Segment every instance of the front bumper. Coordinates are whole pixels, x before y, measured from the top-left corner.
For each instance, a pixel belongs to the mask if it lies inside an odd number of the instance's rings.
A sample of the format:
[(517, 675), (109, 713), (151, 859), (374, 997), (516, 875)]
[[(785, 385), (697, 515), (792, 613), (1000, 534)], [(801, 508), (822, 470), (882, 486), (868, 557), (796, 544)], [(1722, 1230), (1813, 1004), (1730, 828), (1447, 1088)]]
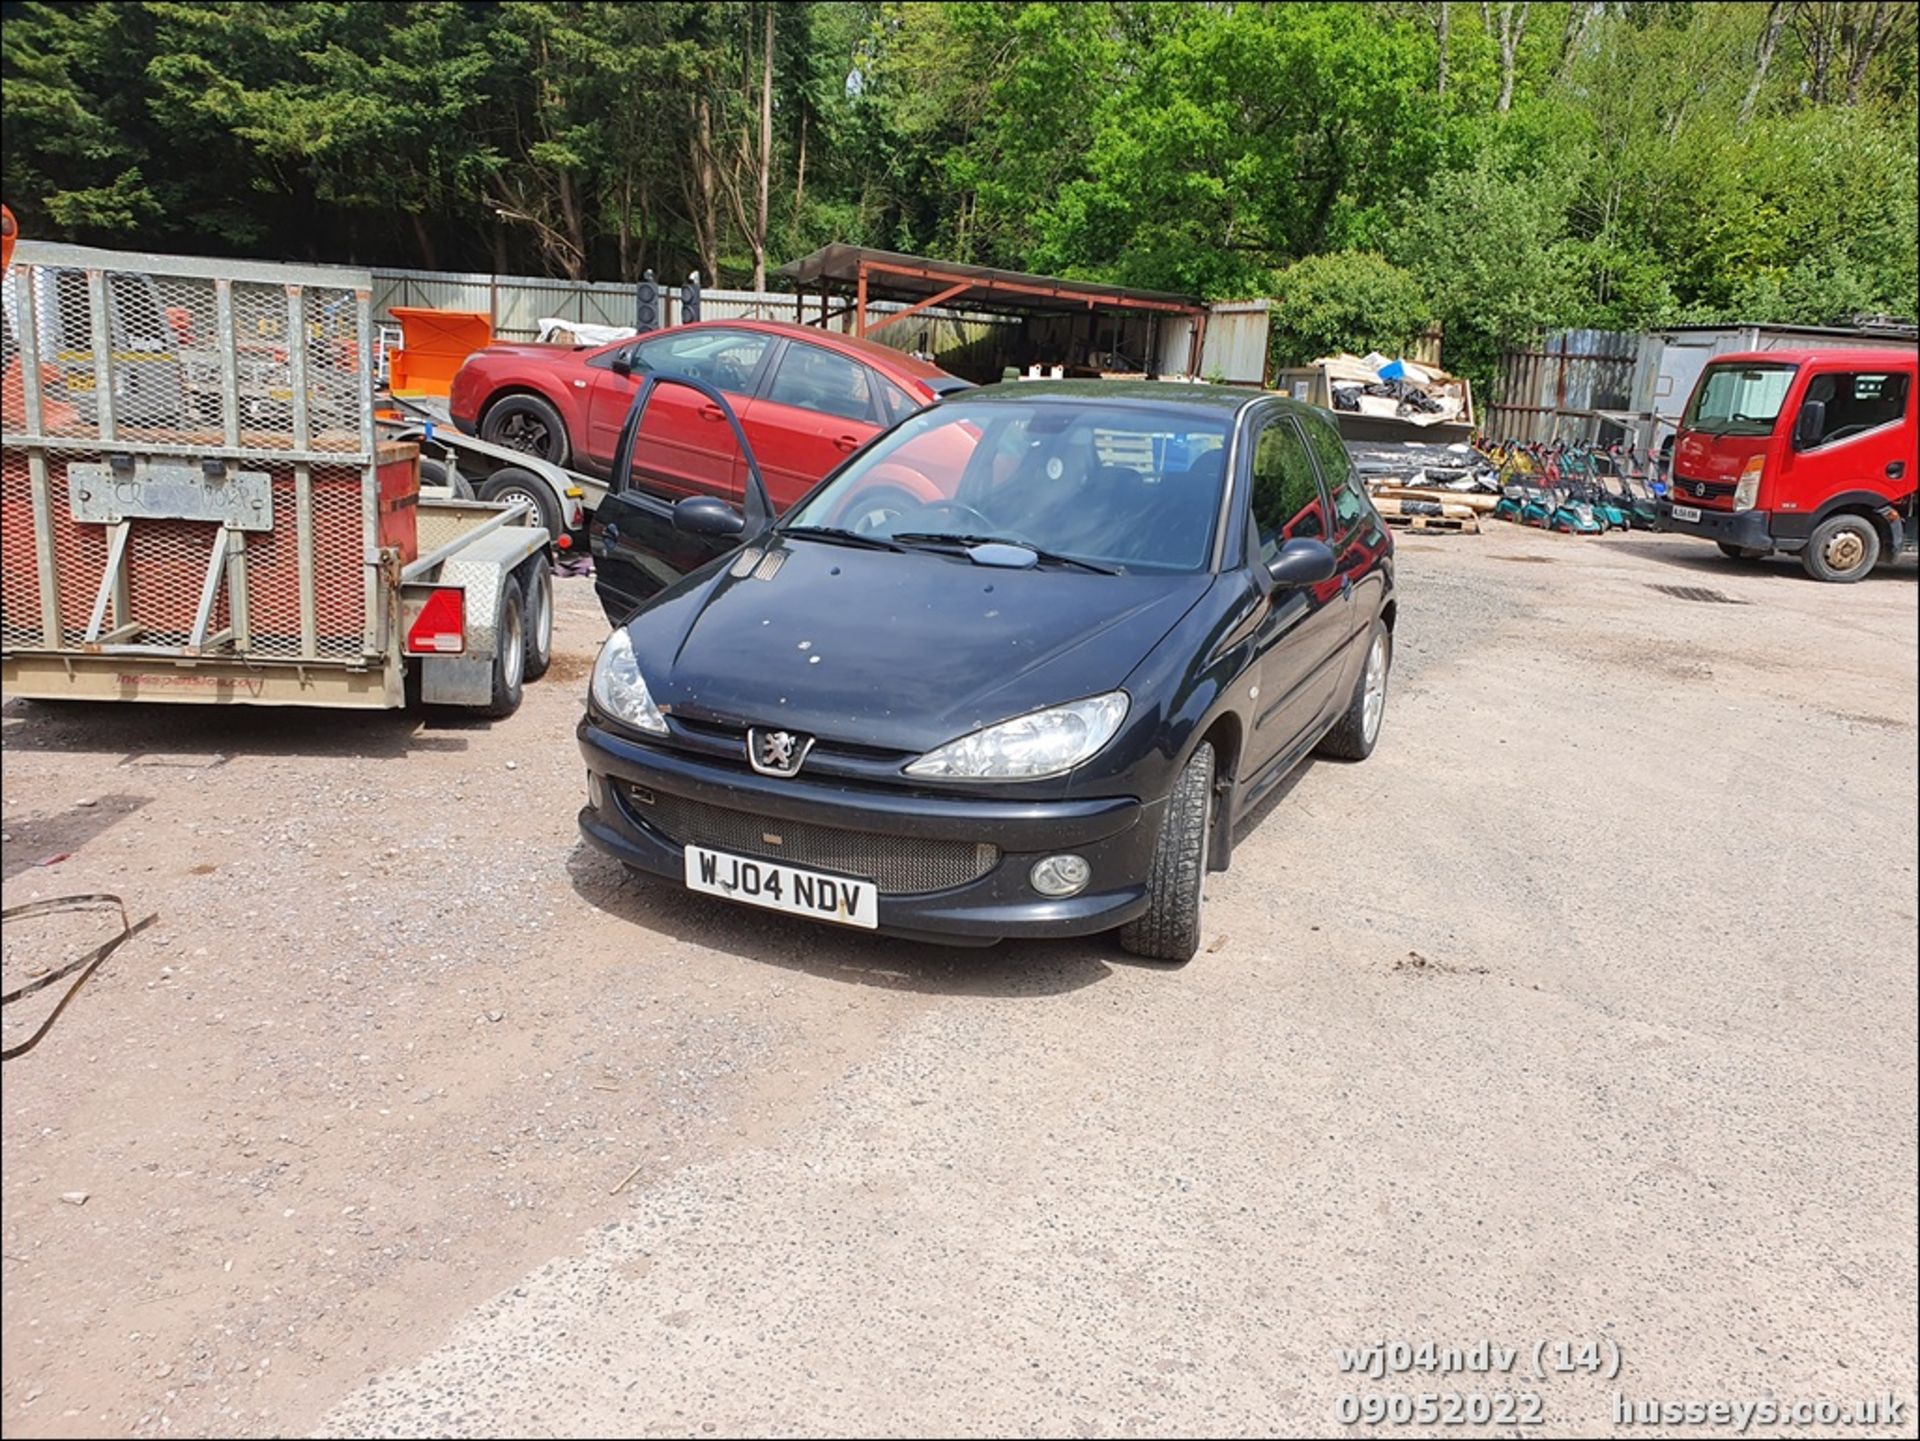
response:
[(1770, 512), (1754, 510), (1738, 512), (1700, 508), (1700, 519), (1696, 521), (1677, 520), (1673, 514), (1673, 501), (1662, 499), (1657, 504), (1657, 530), (1691, 535), (1740, 547), (1764, 551), (1799, 549), (1805, 541), (1777, 537), (1771, 532)]
[[(1077, 936), (1105, 931), (1137, 918), (1148, 906), (1147, 878), (1166, 800), (1142, 802), (1131, 797), (1023, 802), (813, 780), (772, 778), (706, 758), (629, 739), (583, 717), (576, 734), (589, 771), (589, 802), (578, 815), (585, 839), (629, 866), (680, 882), (684, 878), (683, 846), (645, 819), (648, 808), (626, 790), (635, 785), (652, 794), (780, 820), (913, 840), (956, 841), (995, 846), (999, 862), (978, 879), (942, 890), (908, 894), (880, 892), (877, 906), (880, 931), (897, 936), (955, 944), (988, 944), (1004, 938)], [(1040, 857), (1065, 851), (1082, 855), (1092, 868), (1088, 889), (1067, 899), (1047, 898), (1032, 890), (1027, 873)], [(796, 856), (789, 864), (821, 870)]]

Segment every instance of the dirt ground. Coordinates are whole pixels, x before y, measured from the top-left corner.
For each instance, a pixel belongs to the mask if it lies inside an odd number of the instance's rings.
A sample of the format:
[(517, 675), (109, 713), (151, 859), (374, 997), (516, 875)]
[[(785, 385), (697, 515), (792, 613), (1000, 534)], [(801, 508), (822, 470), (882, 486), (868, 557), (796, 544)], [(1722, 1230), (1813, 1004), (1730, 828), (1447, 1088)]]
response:
[[(1381, 748), (1366, 765), (1309, 764), (1246, 831), (1229, 873), (1210, 880), (1206, 950), (1184, 971), (1131, 963), (1109, 939), (949, 952), (809, 926), (631, 879), (576, 840), (582, 771), (571, 732), (602, 623), (587, 581), (561, 582), (557, 665), (511, 720), (6, 704), (4, 709), (4, 902), (107, 889), (160, 920), (111, 958), (40, 1047), (4, 1071), (4, 1429), (8, 1436), (306, 1433), (1344, 1433), (1342, 1398), (1511, 1390), (1541, 1395), (1545, 1435), (1600, 1434), (1613, 1400), (1905, 1398), (1904, 1422), (1850, 1434), (1914, 1434), (1916, 1315), (1916, 586), (1913, 562), (1841, 588), (1667, 538), (1579, 540), (1497, 527), (1478, 537), (1402, 536), (1400, 650)], [(1618, 1347), (1620, 1376), (1342, 1375), (1336, 1349), (1389, 1341)], [(100, 938), (97, 919), (17, 922), (4, 935), (6, 989)], [(9, 1046), (39, 1022), (46, 993), (7, 1009)]]

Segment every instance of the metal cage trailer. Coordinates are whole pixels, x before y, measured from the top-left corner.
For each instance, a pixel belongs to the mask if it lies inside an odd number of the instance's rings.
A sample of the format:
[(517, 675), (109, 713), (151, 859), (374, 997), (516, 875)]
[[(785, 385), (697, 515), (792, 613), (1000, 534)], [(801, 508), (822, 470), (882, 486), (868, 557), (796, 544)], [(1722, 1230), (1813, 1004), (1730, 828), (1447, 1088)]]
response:
[(527, 505), (464, 501), (421, 483), (418, 446), (379, 438), (374, 424), (371, 274), (349, 269), (186, 259), (21, 242), (5, 278), (0, 488), (0, 682), (8, 696), (398, 708), (411, 697), (506, 715), (550, 661), (553, 597), (548, 535)]

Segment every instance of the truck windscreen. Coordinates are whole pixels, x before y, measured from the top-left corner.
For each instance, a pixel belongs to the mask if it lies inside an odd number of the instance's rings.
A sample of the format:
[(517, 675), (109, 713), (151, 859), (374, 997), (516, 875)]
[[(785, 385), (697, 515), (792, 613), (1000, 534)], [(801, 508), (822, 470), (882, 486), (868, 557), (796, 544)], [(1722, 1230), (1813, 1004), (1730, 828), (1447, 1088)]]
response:
[(1772, 431), (1796, 368), (1792, 365), (1742, 365), (1710, 366), (1703, 374), (1682, 421), (1682, 429), (1721, 435), (1765, 435)]

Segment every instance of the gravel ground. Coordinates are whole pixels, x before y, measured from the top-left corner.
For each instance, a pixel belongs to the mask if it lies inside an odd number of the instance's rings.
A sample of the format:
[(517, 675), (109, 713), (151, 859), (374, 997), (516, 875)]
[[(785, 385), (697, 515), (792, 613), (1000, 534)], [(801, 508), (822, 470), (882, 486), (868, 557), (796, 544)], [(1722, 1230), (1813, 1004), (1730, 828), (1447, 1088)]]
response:
[[(1579, 541), (1498, 527), (1477, 538), (1403, 536), (1401, 650), (1382, 748), (1366, 766), (1310, 764), (1254, 822), (1209, 894), (1207, 950), (1182, 972), (1131, 963), (1108, 940), (948, 952), (815, 928), (628, 879), (574, 838), (580, 768), (570, 732), (601, 621), (586, 582), (561, 582), (557, 667), (508, 723), (397, 716), (6, 705), (4, 901), (109, 888), (161, 920), (111, 959), (36, 1053), (8, 1065), (4, 1098), (4, 1419), (6, 1434), (1336, 1432), (1341, 1395), (1537, 1390), (1550, 1436), (1605, 1432), (1614, 1391), (1633, 1399), (1904, 1397), (1912, 1436), (1916, 1345), (1916, 590), (1912, 563), (1843, 589), (1658, 538)], [(1341, 1376), (1334, 1351), (1385, 1339), (1518, 1347), (1564, 1338), (1619, 1346), (1621, 1377)], [(7, 929), (6, 987), (100, 934), (66, 917)], [(1658, 586), (1710, 587), (1738, 604), (1677, 600)], [(8, 1045), (45, 1012), (9, 1008)]]

